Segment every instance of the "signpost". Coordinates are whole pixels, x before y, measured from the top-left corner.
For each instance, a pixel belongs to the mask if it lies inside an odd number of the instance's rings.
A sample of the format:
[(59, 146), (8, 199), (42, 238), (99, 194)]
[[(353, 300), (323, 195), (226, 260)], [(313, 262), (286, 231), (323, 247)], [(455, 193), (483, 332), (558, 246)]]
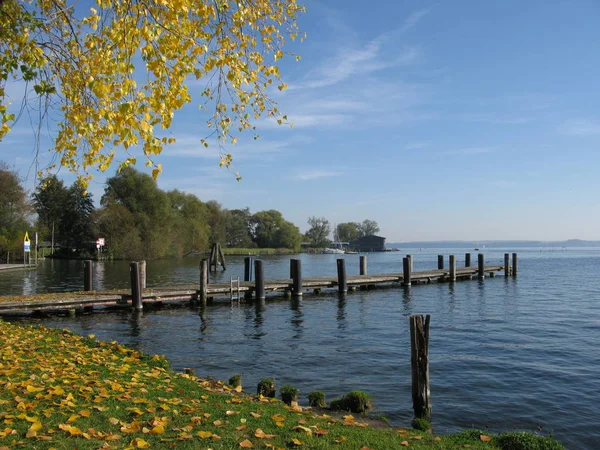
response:
[(31, 245), (29, 237), (27, 232), (26, 231), (24, 238), (24, 266), (26, 262), (26, 259), (29, 265), (30, 263), (30, 255)]
[(101, 251), (102, 247), (106, 246), (105, 245), (105, 238), (98, 238), (96, 242), (96, 246), (98, 253), (98, 255)]

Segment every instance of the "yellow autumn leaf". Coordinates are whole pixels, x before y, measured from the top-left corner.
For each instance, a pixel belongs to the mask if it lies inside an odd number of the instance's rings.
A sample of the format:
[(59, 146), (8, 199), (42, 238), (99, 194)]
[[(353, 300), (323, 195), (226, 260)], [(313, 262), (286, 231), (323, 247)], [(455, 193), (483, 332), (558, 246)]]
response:
[(37, 421), (33, 422), (29, 429), (31, 431), (38, 431), (42, 429), (43, 427), (40, 421)]
[(339, 438), (334, 441), (334, 442), (340, 444), (338, 443), (342, 443), (346, 441), (348, 439), (344, 436), (340, 436)]
[(196, 434), (201, 438), (204, 439), (209, 438), (214, 435), (213, 434), (213, 433), (209, 431), (200, 431)]
[(247, 439), (239, 443), (239, 447), (244, 448), (254, 448), (254, 446), (251, 441), (250, 441)]
[(302, 446), (303, 444), (303, 442), (297, 439), (293, 438), (292, 440), (291, 438), (290, 444), (293, 446)]
[(135, 448), (143, 448), (141, 449), (149, 448), (150, 446), (150, 444), (146, 441), (140, 438), (135, 438), (130, 442), (130, 446), (134, 447)]
[(165, 431), (165, 429), (163, 425), (158, 425), (156, 426), (150, 430), (150, 433), (153, 434), (163, 434)]

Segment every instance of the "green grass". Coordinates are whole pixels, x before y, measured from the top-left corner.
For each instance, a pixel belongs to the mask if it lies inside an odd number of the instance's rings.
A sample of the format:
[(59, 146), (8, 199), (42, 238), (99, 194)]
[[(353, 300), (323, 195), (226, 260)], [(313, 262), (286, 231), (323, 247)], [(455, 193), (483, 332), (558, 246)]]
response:
[(165, 358), (141, 354), (118, 344), (98, 341), (92, 337), (84, 338), (67, 331), (30, 326), (21, 326), (0, 321), (0, 417), (0, 448), (70, 449), (129, 448), (233, 449), (249, 442), (255, 448), (358, 449), (392, 449), (406, 447), (418, 449), (470, 449), (537, 450), (556, 450), (562, 446), (534, 447), (541, 441), (532, 436), (516, 438), (531, 447), (517, 447), (514, 439), (503, 437), (482, 441), (483, 432), (471, 431), (449, 436), (435, 436), (411, 429), (397, 428), (375, 428), (362, 417), (319, 415), (305, 409), (288, 407), (278, 400), (239, 393), (222, 383), (173, 372)]

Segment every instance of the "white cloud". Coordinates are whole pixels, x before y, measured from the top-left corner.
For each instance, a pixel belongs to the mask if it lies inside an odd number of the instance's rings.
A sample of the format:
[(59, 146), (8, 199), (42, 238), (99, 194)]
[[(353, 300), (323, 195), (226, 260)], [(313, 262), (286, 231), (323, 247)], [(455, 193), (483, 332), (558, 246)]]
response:
[(405, 20), (403, 24), (400, 29), (401, 32), (405, 32), (409, 30), (415, 26), (427, 15), (431, 12), (431, 8), (426, 8), (415, 11), (408, 16)]
[(294, 178), (298, 180), (307, 181), (321, 178), (334, 177), (343, 175), (341, 172), (322, 170), (315, 169), (297, 173)]
[(564, 134), (576, 136), (584, 136), (595, 135), (600, 134), (600, 120), (594, 119), (575, 119), (566, 121), (560, 128), (560, 131)]

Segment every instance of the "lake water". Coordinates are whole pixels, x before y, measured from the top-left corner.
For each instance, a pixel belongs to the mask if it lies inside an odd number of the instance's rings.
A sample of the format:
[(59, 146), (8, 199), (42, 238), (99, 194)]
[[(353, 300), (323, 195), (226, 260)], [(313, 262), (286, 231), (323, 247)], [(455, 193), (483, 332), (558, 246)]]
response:
[[(301, 389), (301, 403), (306, 404), (305, 395), (315, 389), (324, 390), (329, 400), (355, 388), (373, 395), (377, 416), (384, 416), (396, 425), (408, 425), (412, 417), (409, 320), (410, 314), (431, 314), (430, 363), (434, 431), (447, 432), (472, 427), (498, 432), (517, 429), (553, 435), (571, 449), (598, 449), (600, 440), (600, 354), (598, 350), (600, 325), (600, 249), (508, 249), (519, 253), (519, 275), (516, 279), (499, 276), (478, 281), (413, 286), (409, 291), (399, 287), (352, 293), (341, 299), (335, 291), (306, 296), (299, 303), (282, 297), (268, 297), (265, 305), (216, 303), (202, 311), (187, 307), (148, 311), (137, 317), (126, 311), (28, 321), (68, 329), (85, 335), (93, 333), (102, 340), (115, 340), (148, 353), (166, 355), (176, 370), (192, 366), (198, 375), (227, 380), (233, 373), (242, 373), (245, 389), (252, 392), (261, 377), (274, 377), (278, 385), (291, 384)], [(82, 289), (82, 261), (44, 261), (37, 271), (0, 273), (0, 295)], [(413, 253), (414, 270), (437, 268), (437, 254), (457, 254), (457, 266), (463, 266), (465, 249), (405, 249), (401, 252), (368, 254), (368, 273), (401, 272), (403, 255)], [(148, 261), (148, 285), (193, 284), (199, 279), (198, 260)], [(129, 286), (128, 264), (122, 261), (95, 263), (94, 284), (99, 289)], [(304, 277), (336, 274), (335, 255), (305, 255), (300, 255)], [(289, 256), (264, 257), (266, 279), (289, 276)], [(227, 272), (219, 271), (212, 279), (224, 280), (243, 275), (243, 257), (229, 257)], [(504, 249), (485, 249), (486, 264), (503, 264)], [(358, 273), (358, 255), (345, 255), (348, 275)]]

